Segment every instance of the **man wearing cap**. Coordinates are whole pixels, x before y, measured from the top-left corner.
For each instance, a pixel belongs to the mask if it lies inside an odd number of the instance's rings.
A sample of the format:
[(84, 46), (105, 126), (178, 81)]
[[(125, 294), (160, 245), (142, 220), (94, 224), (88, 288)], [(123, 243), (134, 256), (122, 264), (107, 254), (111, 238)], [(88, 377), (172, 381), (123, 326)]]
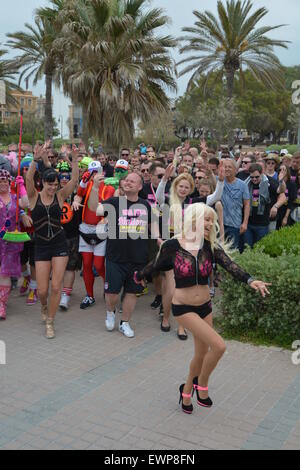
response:
[(87, 295), (83, 300), (80, 307), (83, 310), (91, 306), (95, 303), (94, 292), (94, 282), (95, 278), (93, 268), (94, 267), (100, 276), (105, 279), (105, 263), (106, 241), (99, 238), (97, 234), (99, 231), (105, 233), (106, 229), (103, 217), (97, 217), (95, 213), (89, 209), (89, 199), (93, 188), (95, 175), (100, 173), (102, 177), (98, 193), (99, 203), (114, 196), (115, 190), (112, 186), (105, 184), (102, 166), (99, 161), (93, 161), (89, 164), (88, 171), (83, 176), (73, 203), (73, 208), (76, 211), (83, 207), (82, 218), (82, 222), (79, 228), (80, 237), (79, 246), (79, 251), (82, 255), (83, 263), (83, 274)]
[(277, 165), (278, 167), (280, 163), (280, 159), (278, 155), (274, 153), (269, 153), (265, 158), (266, 167), (266, 171), (265, 172), (267, 176), (276, 180), (277, 182), (278, 180), (278, 172), (276, 171)]

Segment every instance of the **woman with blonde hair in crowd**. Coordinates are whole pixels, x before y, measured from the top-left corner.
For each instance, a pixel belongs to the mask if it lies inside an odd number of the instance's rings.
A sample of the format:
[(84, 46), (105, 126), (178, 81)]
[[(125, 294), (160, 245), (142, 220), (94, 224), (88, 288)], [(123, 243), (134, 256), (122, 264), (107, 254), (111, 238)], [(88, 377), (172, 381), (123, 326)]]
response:
[[(169, 175), (167, 171), (159, 186), (156, 194), (157, 200), (162, 209), (164, 205), (169, 203), (170, 215), (169, 227), (170, 231), (169, 236), (172, 237), (181, 233), (183, 220), (186, 207), (193, 204), (201, 202), (212, 206), (221, 199), (223, 191), (225, 174), (224, 176), (223, 164), (220, 164), (219, 178), (215, 192), (207, 197), (200, 197), (192, 198), (191, 196), (195, 189), (195, 184), (192, 176), (188, 174), (183, 174), (177, 177), (173, 182), (171, 187), (169, 199), (165, 197), (165, 188)], [(166, 332), (170, 331), (170, 326), (169, 321), (171, 309), (171, 304), (175, 286), (173, 269), (165, 272), (163, 280), (162, 292), (164, 293), (163, 300), (164, 316), (161, 325), (162, 331)], [(181, 325), (179, 325), (178, 334), (178, 338), (182, 340), (187, 340), (187, 335)], [(163, 234), (164, 239), (168, 238)]]
[(190, 415), (193, 411), (193, 405), (191, 404), (192, 392), (196, 391), (198, 405), (209, 408), (213, 405), (208, 393), (208, 387), (210, 378), (226, 349), (225, 342), (213, 327), (212, 307), (208, 285), (208, 278), (212, 269), (213, 259), (236, 279), (248, 285), (264, 297), (269, 293), (267, 288), (270, 284), (255, 280), (235, 263), (230, 258), (217, 243), (217, 215), (213, 209), (203, 204), (194, 204), (187, 208), (185, 215), (185, 222), (181, 233), (162, 245), (157, 259), (142, 271), (135, 274), (136, 283), (141, 282), (155, 270), (163, 270), (173, 266), (176, 286), (173, 292), (172, 301), (172, 311), (182, 329), (188, 330), (192, 333), (194, 341), (194, 356), (191, 362), (186, 383), (180, 386), (180, 402), (182, 406), (182, 411)]

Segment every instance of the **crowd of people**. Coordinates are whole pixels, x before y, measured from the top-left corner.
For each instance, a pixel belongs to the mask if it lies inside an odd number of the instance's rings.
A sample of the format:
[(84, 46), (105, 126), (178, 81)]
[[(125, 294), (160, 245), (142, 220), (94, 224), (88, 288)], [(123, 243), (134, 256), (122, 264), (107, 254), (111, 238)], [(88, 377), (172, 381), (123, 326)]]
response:
[[(119, 331), (130, 339), (135, 335), (130, 322), (136, 306), (137, 298), (147, 292), (147, 282), (153, 282), (156, 296), (150, 307), (160, 312), (162, 332), (170, 332), (170, 311), (177, 318), (179, 339), (186, 340), (189, 330), (195, 339), (195, 353), (187, 383), (179, 388), (183, 411), (189, 413), (193, 410), (190, 401), (192, 387), (197, 391), (198, 404), (211, 407), (212, 403), (208, 395), (208, 379), (226, 349), (223, 340), (212, 328), (212, 299), (218, 278), (217, 264), (264, 296), (268, 293), (267, 283), (255, 280), (236, 265), (221, 247), (230, 242), (230, 247), (243, 251), (247, 244), (251, 247), (270, 232), (300, 222), (300, 152), (290, 156), (284, 148), (281, 153), (247, 152), (222, 149), (218, 152), (210, 149), (203, 140), (199, 148), (191, 147), (188, 141), (173, 151), (157, 154), (154, 147), (143, 144), (133, 151), (124, 147), (119, 155), (105, 154), (101, 145), (96, 152), (91, 144), (87, 152), (84, 146), (64, 145), (59, 153), (55, 151), (50, 141), (42, 145), (36, 145), (33, 154), (22, 155), (21, 174), (16, 177), (17, 158), (15, 154), (0, 156), (0, 215), (2, 227), (0, 238), (0, 318), (5, 321), (10, 291), (17, 279), (21, 278), (20, 294), (26, 296), (27, 305), (35, 305), (39, 300), (47, 339), (55, 338), (54, 320), (59, 308), (65, 311), (69, 309), (76, 272), (82, 276), (86, 292), (79, 308), (85, 310), (95, 305), (94, 282), (96, 277), (103, 277), (106, 308), (105, 326), (108, 332), (116, 328), (116, 310), (121, 312)], [(6, 241), (5, 234), (18, 228), (17, 210), (20, 214), (20, 230), (27, 233), (31, 240), (23, 244)]]

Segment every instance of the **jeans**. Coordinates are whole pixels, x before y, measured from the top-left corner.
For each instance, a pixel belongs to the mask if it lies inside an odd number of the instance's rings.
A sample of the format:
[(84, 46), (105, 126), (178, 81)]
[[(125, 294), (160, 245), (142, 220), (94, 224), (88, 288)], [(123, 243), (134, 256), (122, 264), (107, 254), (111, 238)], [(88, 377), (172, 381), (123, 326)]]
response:
[(267, 226), (262, 226), (248, 225), (248, 228), (244, 236), (245, 238), (245, 244), (250, 246), (252, 249), (255, 243), (256, 243), (264, 237), (269, 233), (269, 227)]
[(224, 226), (225, 238), (226, 239), (228, 239), (231, 243), (232, 248), (241, 250), (240, 247), (240, 239), (241, 235), (240, 232), (240, 228), (231, 227), (227, 226)]

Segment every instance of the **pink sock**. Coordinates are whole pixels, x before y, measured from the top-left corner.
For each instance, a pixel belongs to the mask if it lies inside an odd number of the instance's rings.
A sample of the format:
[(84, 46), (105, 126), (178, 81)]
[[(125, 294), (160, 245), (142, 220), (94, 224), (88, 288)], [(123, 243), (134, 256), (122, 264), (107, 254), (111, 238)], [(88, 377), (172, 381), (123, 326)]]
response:
[(72, 293), (72, 290), (74, 289), (70, 288), (66, 288), (64, 287), (62, 291), (62, 293), (63, 293), (68, 296), (70, 297)]

